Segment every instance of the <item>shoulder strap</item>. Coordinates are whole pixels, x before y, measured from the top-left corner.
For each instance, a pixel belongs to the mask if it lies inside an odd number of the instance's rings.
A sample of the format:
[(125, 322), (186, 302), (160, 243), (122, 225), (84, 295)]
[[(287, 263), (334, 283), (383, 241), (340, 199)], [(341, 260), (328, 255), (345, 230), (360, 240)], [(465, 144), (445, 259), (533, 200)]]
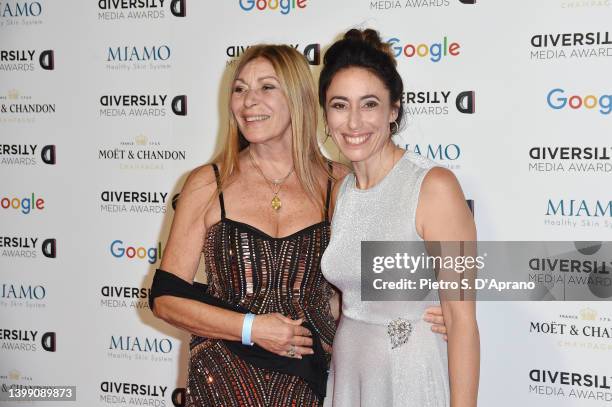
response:
[[(327, 186), (326, 199), (324, 216), (325, 220), (329, 221), (328, 217), (330, 202), (331, 197), (332, 179), (328, 177)], [(330, 171), (331, 174), (333, 174), (333, 167), (331, 161), (328, 161), (328, 167)]]
[(216, 180), (219, 199), (220, 206), (221, 210), (221, 219), (225, 219), (226, 215), (225, 211), (224, 200), (222, 191), (220, 187), (220, 179), (219, 170), (216, 164), (212, 162), (212, 165), (215, 175)]

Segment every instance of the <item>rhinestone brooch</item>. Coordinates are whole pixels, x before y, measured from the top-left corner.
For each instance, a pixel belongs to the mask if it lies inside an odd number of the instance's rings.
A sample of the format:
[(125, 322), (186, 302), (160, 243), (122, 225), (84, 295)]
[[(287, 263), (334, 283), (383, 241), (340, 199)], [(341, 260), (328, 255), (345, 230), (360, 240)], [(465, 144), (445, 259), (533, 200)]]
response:
[(410, 321), (401, 318), (397, 318), (389, 323), (387, 326), (387, 332), (391, 340), (392, 350), (406, 343), (409, 339), (409, 337), (413, 329), (413, 327)]

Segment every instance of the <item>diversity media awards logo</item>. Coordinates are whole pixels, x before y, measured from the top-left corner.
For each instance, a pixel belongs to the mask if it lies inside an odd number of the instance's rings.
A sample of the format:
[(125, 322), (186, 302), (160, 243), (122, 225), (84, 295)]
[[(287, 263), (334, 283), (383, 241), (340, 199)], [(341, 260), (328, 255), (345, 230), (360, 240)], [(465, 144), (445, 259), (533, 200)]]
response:
[(100, 105), (99, 112), (99, 117), (104, 117), (113, 118), (118, 117), (122, 118), (133, 117), (165, 117), (172, 113), (178, 116), (187, 116), (187, 95), (179, 95), (172, 97), (167, 94), (146, 94), (114, 95), (102, 95), (99, 100)]
[(535, 146), (529, 148), (528, 154), (529, 158), (528, 168), (529, 172), (534, 172), (546, 174), (554, 174), (559, 172), (592, 174), (593, 173), (612, 173), (612, 147), (600, 146)]
[(604, 374), (599, 374), (592, 371), (587, 372), (579, 371), (561, 371), (554, 369), (543, 369), (540, 367), (530, 369), (527, 376), (529, 380), (529, 393), (540, 396), (556, 399), (573, 400), (581, 405), (587, 405), (589, 400), (603, 401), (607, 403), (612, 402), (612, 377)]
[(530, 60), (578, 59), (601, 58), (612, 57), (612, 33), (609, 31), (594, 31), (592, 32), (576, 32), (554, 33), (536, 34), (531, 36), (530, 43), (531, 47), (530, 52)]
[(0, 49), (0, 71), (9, 72), (29, 72), (34, 71), (40, 68), (47, 71), (55, 69), (55, 54), (53, 50), (48, 50), (38, 51), (34, 49), (12, 49), (8, 50), (4, 49)]
[(424, 9), (448, 7), (455, 4), (473, 5), (476, 4), (476, 0), (400, 0), (367, 0), (370, 10), (384, 11), (388, 10), (407, 9)]
[[(310, 43), (305, 45), (297, 43), (298, 44), (285, 44), (302, 53), (310, 65), (320, 65), (321, 61), (320, 48), (320, 43)], [(226, 55), (229, 59), (226, 61), (226, 65), (232, 65), (237, 62), (238, 58), (252, 45), (231, 45), (226, 48)]]
[(49, 165), (56, 165), (56, 145), (43, 145), (41, 146), (33, 144), (0, 144), (0, 165), (19, 166), (33, 166), (39, 164), (38, 160), (40, 157), (40, 162)]
[(405, 106), (405, 110), (408, 115), (415, 116), (431, 116), (448, 115), (451, 111), (455, 110), (460, 113), (467, 114), (473, 114), (476, 110), (476, 100), (475, 91), (465, 91), (455, 92), (448, 90), (430, 90), (426, 91), (414, 91), (404, 92), (402, 96), (402, 102)]
[(100, 302), (100, 307), (111, 309), (128, 309), (132, 310), (137, 309), (144, 309), (149, 308), (148, 301), (150, 294), (150, 288), (123, 286), (106, 285), (106, 286), (101, 287), (100, 292), (101, 297)]
[(147, 191), (127, 191), (105, 190), (100, 195), (101, 202), (100, 207), (101, 212), (113, 214), (163, 214), (167, 212), (169, 192)]
[(10, 329), (4, 328), (0, 330), (0, 349), (11, 351), (18, 351), (35, 352), (41, 350), (49, 352), (56, 352), (57, 342), (56, 332), (42, 332), (37, 330), (25, 329)]
[(173, 390), (167, 386), (156, 384), (137, 382), (139, 383), (129, 381), (125, 382), (107, 381), (100, 382), (100, 391), (99, 400), (110, 405), (132, 405), (155, 406), (163, 407), (168, 406), (167, 401), (170, 401), (172, 406), (177, 407), (183, 407), (185, 403), (186, 388), (176, 388)]
[(164, 19), (170, 16), (177, 17), (186, 17), (186, 0), (99, 0), (97, 4), (98, 6), (98, 19), (106, 21), (127, 20), (159, 20)]
[(37, 259), (40, 252), (44, 257), (53, 259), (57, 257), (57, 241), (53, 238), (41, 239), (37, 237), (23, 236), (0, 236), (0, 256), (5, 257), (14, 258)]

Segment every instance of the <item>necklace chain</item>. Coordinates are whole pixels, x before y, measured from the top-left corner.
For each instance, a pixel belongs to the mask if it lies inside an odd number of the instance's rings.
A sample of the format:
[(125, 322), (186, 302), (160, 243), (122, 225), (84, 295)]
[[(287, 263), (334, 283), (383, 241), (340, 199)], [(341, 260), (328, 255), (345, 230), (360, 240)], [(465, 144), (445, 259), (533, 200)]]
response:
[(294, 171), (293, 166), (287, 175), (281, 178), (277, 179), (270, 179), (265, 175), (260, 167), (257, 163), (251, 152), (249, 147), (249, 157), (253, 165), (264, 179), (269, 185), (273, 193), (273, 197), (271, 203), (272, 208), (277, 212), (281, 207), (281, 201), (278, 195), (283, 184)]

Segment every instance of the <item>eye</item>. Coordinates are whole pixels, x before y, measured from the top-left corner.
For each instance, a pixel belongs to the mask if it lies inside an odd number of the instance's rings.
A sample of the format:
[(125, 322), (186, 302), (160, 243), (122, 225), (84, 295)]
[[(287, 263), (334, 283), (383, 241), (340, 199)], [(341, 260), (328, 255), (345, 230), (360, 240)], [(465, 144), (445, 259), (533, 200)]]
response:
[(234, 93), (243, 93), (245, 90), (244, 86), (238, 85), (239, 86), (235, 86), (233, 90)]
[(262, 86), (262, 89), (265, 91), (272, 90), (276, 88), (274, 85), (270, 84), (266, 84)]
[(331, 106), (332, 109), (339, 110), (343, 110), (346, 108), (346, 104), (338, 102), (332, 102), (330, 106)]
[(369, 101), (365, 102), (364, 107), (368, 109), (372, 109), (377, 107), (378, 106), (378, 102), (371, 100), (373, 101)]

